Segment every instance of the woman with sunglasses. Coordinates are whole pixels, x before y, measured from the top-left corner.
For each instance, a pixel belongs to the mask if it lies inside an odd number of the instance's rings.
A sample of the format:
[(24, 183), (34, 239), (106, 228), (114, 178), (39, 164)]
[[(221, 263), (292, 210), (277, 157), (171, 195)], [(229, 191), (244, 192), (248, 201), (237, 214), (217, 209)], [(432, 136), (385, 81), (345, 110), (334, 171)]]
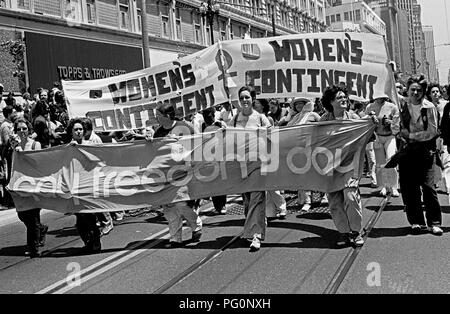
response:
[[(363, 246), (364, 240), (360, 233), (362, 225), (362, 207), (359, 189), (359, 178), (351, 178), (343, 189), (335, 192), (327, 193), (328, 197), (330, 213), (336, 227), (340, 234), (335, 245), (342, 246), (349, 244), (356, 246)], [(360, 119), (359, 115), (347, 110), (348, 106), (348, 96), (347, 91), (344, 87), (332, 85), (323, 91), (322, 103), (327, 112), (321, 117), (320, 121), (329, 121), (347, 119)]]
[[(18, 217), (25, 225), (27, 229), (27, 237), (28, 255), (32, 258), (41, 256), (40, 247), (44, 246), (46, 234), (48, 230), (48, 226), (42, 224), (40, 220), (40, 208), (35, 208), (29, 210), (18, 212)], [(40, 150), (42, 145), (38, 142), (30, 138), (30, 134), (32, 133), (31, 124), (23, 118), (20, 118), (14, 122), (14, 130), (15, 134), (11, 139), (16, 151), (25, 151)]]
[[(400, 112), (401, 121), (400, 126), (400, 138), (403, 143), (399, 159), (400, 187), (407, 217), (413, 233), (419, 233), (423, 230), (427, 230), (436, 235), (442, 235), (443, 231), (440, 227), (442, 222), (441, 210), (435, 186), (435, 167), (440, 161), (437, 151), (436, 140), (439, 134), (438, 127), (438, 111), (434, 104), (425, 99), (427, 83), (423, 74), (408, 78), (407, 85), (408, 96), (401, 105)], [(425, 205), (426, 214), (424, 219), (421, 197)]]

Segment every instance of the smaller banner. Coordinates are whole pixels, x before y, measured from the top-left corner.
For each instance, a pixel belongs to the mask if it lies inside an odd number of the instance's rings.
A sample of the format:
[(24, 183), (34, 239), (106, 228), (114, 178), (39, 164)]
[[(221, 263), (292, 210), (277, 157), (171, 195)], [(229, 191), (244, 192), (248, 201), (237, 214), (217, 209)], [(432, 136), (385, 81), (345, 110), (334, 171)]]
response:
[(228, 128), (212, 132), (177, 138), (168, 138), (128, 143), (91, 145), (60, 146), (39, 151), (14, 153), (12, 178), (8, 186), (18, 211), (36, 208), (44, 208), (62, 212), (82, 212), (119, 211), (219, 195), (236, 194), (253, 191), (299, 189), (332, 192), (342, 189), (353, 179), (360, 177), (364, 159), (365, 147), (376, 126), (371, 121), (363, 120), (354, 121), (342, 120), (275, 129), (248, 129)]

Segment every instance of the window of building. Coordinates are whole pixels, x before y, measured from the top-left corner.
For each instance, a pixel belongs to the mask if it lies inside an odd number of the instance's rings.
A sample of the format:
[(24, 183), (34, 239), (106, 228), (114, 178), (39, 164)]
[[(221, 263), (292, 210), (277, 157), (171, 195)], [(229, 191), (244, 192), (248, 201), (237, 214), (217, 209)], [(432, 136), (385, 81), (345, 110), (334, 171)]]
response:
[(226, 24), (227, 22), (222, 20), (219, 22), (220, 32), (220, 40), (222, 41), (227, 40), (226, 35)]
[(349, 21), (349, 12), (344, 12), (344, 21)]
[(130, 28), (130, 19), (129, 8), (129, 4), (128, 0), (119, 0), (120, 23), (120, 28), (122, 29), (129, 30)]
[(329, 27), (331, 25), (330, 20), (330, 16), (326, 16), (326, 23)]
[(361, 13), (359, 9), (354, 11), (355, 16), (355, 20), (357, 21), (360, 21), (361, 19)]
[(161, 23), (162, 21), (161, 28), (161, 36), (165, 38), (169, 38), (170, 36), (170, 32), (169, 27), (170, 27), (169, 23), (169, 19), (168, 16), (161, 16)]
[(182, 36), (181, 21), (180, 8), (176, 8), (175, 13), (175, 30), (176, 34), (175, 35), (177, 40), (182, 40)]
[(95, 0), (86, 0), (87, 16), (87, 22), (90, 23), (96, 23), (96, 13)]
[(201, 26), (200, 22), (199, 17), (198, 15), (195, 15), (194, 20), (194, 37), (195, 43), (200, 44), (202, 44), (202, 39)]
[(17, 5), (19, 9), (28, 10), (30, 10), (30, 0), (18, 0)]
[(336, 22), (340, 22), (341, 20), (341, 15), (340, 14), (336, 14)]
[(335, 15), (331, 15), (330, 18), (331, 23), (334, 23), (335, 21)]

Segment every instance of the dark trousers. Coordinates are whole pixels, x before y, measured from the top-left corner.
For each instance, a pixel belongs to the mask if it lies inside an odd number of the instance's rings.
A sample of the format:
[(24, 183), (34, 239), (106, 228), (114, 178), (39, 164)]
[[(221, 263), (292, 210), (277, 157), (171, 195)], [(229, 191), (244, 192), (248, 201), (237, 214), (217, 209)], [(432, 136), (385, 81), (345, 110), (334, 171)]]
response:
[(421, 197), (423, 193), (423, 200), (425, 205), (426, 217), (426, 225), (431, 226), (440, 226), (442, 222), (442, 217), (441, 210), (435, 186), (435, 172), (433, 167), (436, 165), (436, 157), (431, 150), (422, 149), (412, 151), (400, 159), (399, 165), (400, 187), (403, 200), (408, 221), (411, 225), (416, 224), (425, 225), (425, 221), (422, 208)]
[(100, 231), (96, 224), (97, 218), (95, 213), (75, 213), (76, 219), (76, 224), (78, 232), (81, 238), (87, 247), (91, 249), (96, 248), (101, 246), (100, 239)]
[(27, 245), (31, 253), (37, 253), (40, 243), (41, 239), (41, 232), (43, 227), (40, 221), (40, 208), (36, 208), (30, 210), (18, 212), (18, 217), (25, 225), (27, 229)]
[(227, 195), (223, 195), (219, 196), (213, 196), (212, 199), (213, 204), (216, 211), (220, 211), (221, 210), (225, 207), (227, 200)]

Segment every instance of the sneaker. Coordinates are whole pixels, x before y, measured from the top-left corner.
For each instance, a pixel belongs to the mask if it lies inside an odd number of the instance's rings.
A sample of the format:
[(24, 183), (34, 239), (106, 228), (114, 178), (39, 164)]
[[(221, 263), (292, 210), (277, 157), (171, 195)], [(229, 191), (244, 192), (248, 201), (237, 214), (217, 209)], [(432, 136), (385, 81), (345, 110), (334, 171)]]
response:
[(259, 238), (255, 235), (254, 235), (253, 239), (250, 245), (250, 251), (257, 251), (259, 250), (261, 246), (261, 242)]
[(308, 212), (310, 210), (311, 206), (312, 205), (307, 203), (303, 205), (301, 209), (301, 211)]
[(324, 194), (321, 200), (320, 205), (324, 206), (329, 204), (329, 202), (326, 194)]
[(30, 258), (34, 258), (41, 257), (42, 255), (42, 253), (38, 250), (34, 251), (29, 252), (29, 254)]
[(45, 245), (46, 239), (46, 235), (48, 231), (48, 226), (46, 225), (42, 225), (41, 228), (39, 243), (39, 246), (42, 247)]
[(223, 215), (227, 213), (226, 207), (225, 206), (223, 207), (219, 210), (217, 210), (218, 214), (219, 214)]
[(101, 234), (104, 235), (110, 234), (109, 233), (113, 228), (113, 224), (111, 223), (106, 225), (101, 229)]
[(387, 193), (387, 191), (385, 187), (384, 187), (380, 190), (379, 194), (380, 196), (385, 197), (386, 197)]
[(436, 226), (431, 226), (433, 227), (429, 227), (428, 229), (432, 234), (437, 235), (441, 235), (443, 234), (443, 230), (440, 227)]
[(393, 188), (392, 189), (391, 196), (394, 197), (399, 197), (400, 195), (397, 189)]
[(200, 237), (201, 239), (202, 234), (201, 230), (197, 230), (199, 231), (194, 231), (192, 232), (192, 236), (191, 241), (194, 242), (200, 242)]
[(356, 234), (352, 235), (351, 242), (354, 246), (359, 247), (363, 246), (364, 244), (364, 240), (360, 233), (354, 233)]
[(413, 224), (412, 226), (411, 224), (411, 232), (414, 234), (418, 234), (428, 229), (426, 228), (428, 227), (421, 225), (417, 224)]
[(285, 219), (287, 214), (287, 210), (286, 209), (282, 209), (279, 213), (276, 214), (277, 218), (281, 219)]

